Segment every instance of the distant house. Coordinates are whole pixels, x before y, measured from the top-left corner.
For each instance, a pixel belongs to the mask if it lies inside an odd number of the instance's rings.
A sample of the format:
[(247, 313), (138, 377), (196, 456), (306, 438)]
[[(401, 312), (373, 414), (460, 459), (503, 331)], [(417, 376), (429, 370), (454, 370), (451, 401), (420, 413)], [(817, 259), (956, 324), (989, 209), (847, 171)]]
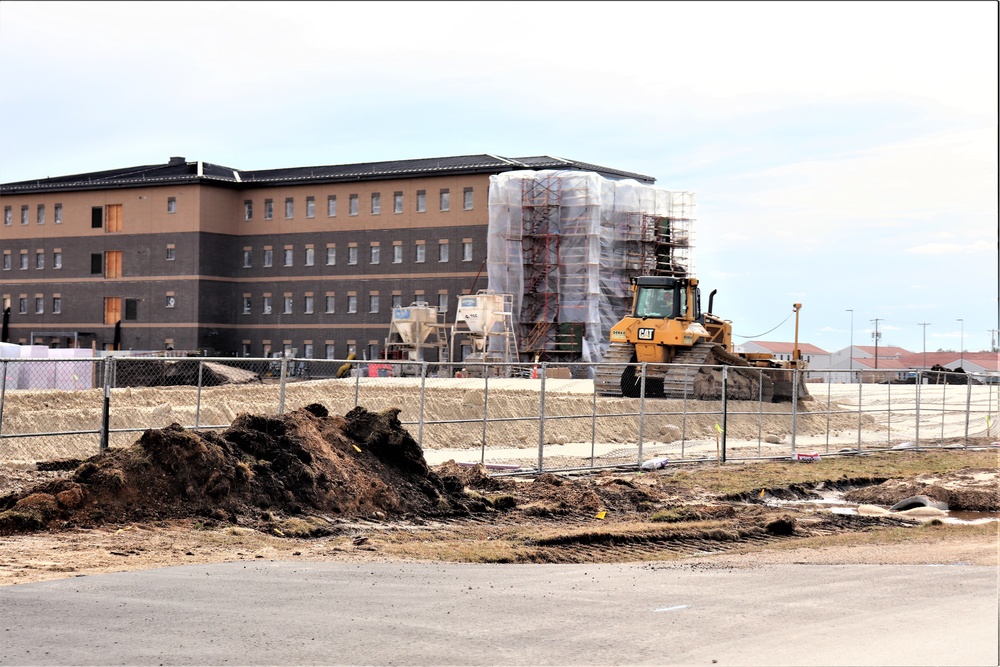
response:
[[(754, 341), (735, 346), (736, 352), (753, 353), (767, 353), (782, 361), (792, 360), (795, 346), (794, 342)], [(830, 353), (814, 345), (807, 343), (798, 343), (801, 360), (805, 360), (807, 369), (824, 369), (829, 367), (830, 359)], [(807, 372), (806, 379), (814, 378)]]

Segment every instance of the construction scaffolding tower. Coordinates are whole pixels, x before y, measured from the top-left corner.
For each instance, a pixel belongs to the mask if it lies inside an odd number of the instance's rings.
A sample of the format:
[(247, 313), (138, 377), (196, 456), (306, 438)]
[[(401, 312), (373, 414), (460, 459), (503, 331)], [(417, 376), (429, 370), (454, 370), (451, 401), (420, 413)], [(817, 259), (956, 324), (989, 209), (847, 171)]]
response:
[(601, 361), (611, 327), (624, 316), (630, 305), (629, 278), (639, 275), (687, 276), (693, 273), (691, 252), (694, 193), (667, 191), (631, 180), (613, 181), (591, 172), (524, 170), (491, 176), (487, 262), (490, 290), (514, 295), (514, 310), (520, 335), (520, 352), (523, 360)]

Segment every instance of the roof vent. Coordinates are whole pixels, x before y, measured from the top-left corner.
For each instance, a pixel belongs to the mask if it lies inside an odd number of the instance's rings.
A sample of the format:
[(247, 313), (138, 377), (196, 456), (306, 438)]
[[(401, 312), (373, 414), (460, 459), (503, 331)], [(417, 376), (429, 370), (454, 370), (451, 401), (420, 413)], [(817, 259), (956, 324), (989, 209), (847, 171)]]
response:
[(182, 165), (186, 163), (186, 157), (170, 157), (167, 165)]

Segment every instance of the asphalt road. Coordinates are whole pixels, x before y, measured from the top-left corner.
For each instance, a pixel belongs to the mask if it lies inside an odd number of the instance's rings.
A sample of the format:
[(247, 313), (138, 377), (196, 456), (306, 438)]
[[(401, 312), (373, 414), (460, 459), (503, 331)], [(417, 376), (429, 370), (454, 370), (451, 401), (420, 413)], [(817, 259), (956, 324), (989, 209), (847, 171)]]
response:
[(973, 566), (823, 565), (777, 565), (738, 570), (694, 564), (559, 565), (353, 564), (252, 561), (100, 575), (0, 588), (0, 665), (332, 665), (336, 664), (471, 665), (998, 665), (998, 568)]

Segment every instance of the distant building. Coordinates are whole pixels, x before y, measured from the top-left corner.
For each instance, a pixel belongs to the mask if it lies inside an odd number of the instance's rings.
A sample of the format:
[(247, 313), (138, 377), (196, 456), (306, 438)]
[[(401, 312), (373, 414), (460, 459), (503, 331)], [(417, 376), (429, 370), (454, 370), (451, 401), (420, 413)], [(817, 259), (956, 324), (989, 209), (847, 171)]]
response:
[(352, 352), (359, 358), (381, 357), (392, 309), (422, 300), (438, 308), (445, 322), (453, 320), (457, 296), (487, 288), (488, 195), (491, 175), (520, 170), (573, 170), (594, 172), (608, 179), (655, 183), (651, 176), (547, 156), (519, 158), (476, 155), (425, 159), (247, 171), (175, 156), (165, 164), (131, 167), (0, 185), (4, 218), (0, 231), (2, 305), (10, 310), (9, 343), (147, 350), (197, 350), (210, 354), (257, 356), (294, 352), (297, 356), (342, 359)]

